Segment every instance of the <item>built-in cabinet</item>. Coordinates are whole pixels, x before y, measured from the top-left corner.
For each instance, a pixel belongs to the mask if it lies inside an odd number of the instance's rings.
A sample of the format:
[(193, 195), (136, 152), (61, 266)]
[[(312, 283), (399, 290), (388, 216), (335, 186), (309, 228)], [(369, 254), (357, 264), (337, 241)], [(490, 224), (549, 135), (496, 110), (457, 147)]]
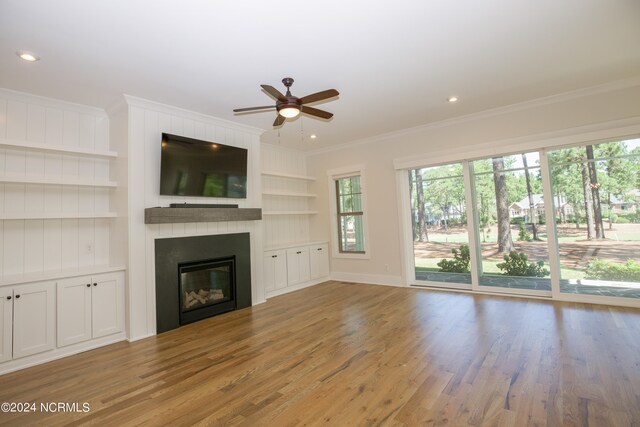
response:
[(54, 330), (55, 318), (55, 283), (49, 282), (42, 282), (9, 287), (0, 288), (0, 295), (2, 299), (2, 310), (1, 314), (2, 346), (0, 350), (0, 362), (3, 362), (47, 351), (53, 349), (55, 345), (55, 334)]
[(57, 345), (61, 347), (116, 333), (123, 331), (123, 321), (124, 317), (122, 312), (123, 290), (123, 279), (122, 274), (113, 273), (104, 275), (78, 277), (62, 280), (58, 283), (57, 292), (58, 315), (57, 320)]
[(269, 250), (264, 253), (265, 288), (267, 297), (271, 297), (316, 284), (329, 279), (328, 243), (322, 242), (305, 245)]

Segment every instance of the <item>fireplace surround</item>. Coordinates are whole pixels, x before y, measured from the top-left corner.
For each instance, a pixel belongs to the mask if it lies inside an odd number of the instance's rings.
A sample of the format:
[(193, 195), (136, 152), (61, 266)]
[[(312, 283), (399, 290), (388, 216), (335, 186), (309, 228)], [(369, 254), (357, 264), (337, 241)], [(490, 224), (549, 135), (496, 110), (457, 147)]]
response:
[(195, 321), (233, 310), (251, 306), (251, 280), (250, 237), (249, 233), (237, 233), (216, 235), (155, 239), (156, 299), (156, 325), (157, 333), (165, 332)]

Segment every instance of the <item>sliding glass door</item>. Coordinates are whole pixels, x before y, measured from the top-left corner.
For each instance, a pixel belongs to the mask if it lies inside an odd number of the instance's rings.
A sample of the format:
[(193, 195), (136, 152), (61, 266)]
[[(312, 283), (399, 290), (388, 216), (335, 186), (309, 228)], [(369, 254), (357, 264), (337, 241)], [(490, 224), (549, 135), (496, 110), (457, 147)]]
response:
[(437, 167), (416, 169), (408, 171), (410, 194), (410, 204), (414, 268), (416, 281), (433, 285), (460, 288), (471, 288), (469, 238), (467, 226), (467, 216), (463, 168), (461, 162)]

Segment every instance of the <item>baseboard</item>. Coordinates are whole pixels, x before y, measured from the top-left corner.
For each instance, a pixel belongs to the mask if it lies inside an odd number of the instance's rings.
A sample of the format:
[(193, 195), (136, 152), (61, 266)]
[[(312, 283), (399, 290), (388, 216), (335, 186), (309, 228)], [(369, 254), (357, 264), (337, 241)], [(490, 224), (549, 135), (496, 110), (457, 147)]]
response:
[(402, 280), (402, 276), (386, 275), (382, 275), (364, 274), (344, 272), (331, 272), (331, 279), (336, 281), (351, 282), (399, 287), (406, 287)]
[(62, 358), (102, 347), (122, 341), (128, 340), (123, 332), (117, 334), (59, 348), (55, 348), (51, 350), (17, 359), (4, 362), (0, 365), (0, 375), (6, 374), (12, 372), (49, 362)]
[(291, 292), (306, 288), (312, 286), (328, 281), (331, 278), (327, 277), (321, 278), (291, 286), (288, 286), (284, 288), (266, 292), (267, 299), (273, 297), (285, 294)]

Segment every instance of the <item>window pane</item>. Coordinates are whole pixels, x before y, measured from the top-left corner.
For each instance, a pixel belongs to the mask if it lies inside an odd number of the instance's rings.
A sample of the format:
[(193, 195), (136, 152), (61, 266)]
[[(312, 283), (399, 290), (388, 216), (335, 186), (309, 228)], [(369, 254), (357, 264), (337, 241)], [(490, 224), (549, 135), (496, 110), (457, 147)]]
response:
[(543, 194), (538, 152), (534, 152), (473, 161), (477, 222), (482, 258), (480, 269), (480, 285), (505, 288), (551, 291), (549, 275), (547, 240), (544, 205), (545, 201)]
[(362, 215), (346, 215), (339, 217), (340, 233), (340, 247), (342, 252), (364, 252), (364, 245), (363, 220)]
[(415, 276), (418, 281), (444, 282), (470, 284), (471, 280), (469, 264), (468, 238), (464, 183), (461, 163), (408, 171), (411, 197), (411, 207), (414, 248)]
[(554, 199), (556, 210), (556, 224), (560, 261), (560, 291), (570, 293), (638, 298), (640, 294), (640, 211), (638, 207), (640, 200), (640, 139), (617, 141), (557, 150), (549, 153)]

